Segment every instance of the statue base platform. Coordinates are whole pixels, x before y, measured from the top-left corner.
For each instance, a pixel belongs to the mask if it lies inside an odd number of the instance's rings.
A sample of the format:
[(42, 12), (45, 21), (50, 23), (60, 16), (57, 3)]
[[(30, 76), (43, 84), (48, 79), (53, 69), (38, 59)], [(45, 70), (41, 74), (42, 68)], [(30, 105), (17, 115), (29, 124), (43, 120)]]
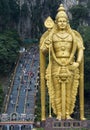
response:
[(90, 128), (90, 120), (86, 120), (82, 121), (78, 120), (58, 120), (54, 118), (47, 118), (46, 121), (42, 121), (42, 126), (44, 129), (45, 130), (73, 130), (71, 129), (76, 130), (81, 130), (81, 128), (84, 128), (84, 130), (89, 130)]

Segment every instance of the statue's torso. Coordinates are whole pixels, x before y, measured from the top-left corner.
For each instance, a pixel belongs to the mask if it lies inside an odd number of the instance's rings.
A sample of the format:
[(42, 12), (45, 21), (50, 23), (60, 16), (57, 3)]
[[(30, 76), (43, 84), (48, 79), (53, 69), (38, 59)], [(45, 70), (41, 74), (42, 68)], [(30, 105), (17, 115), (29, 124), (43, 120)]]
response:
[(69, 58), (71, 53), (72, 45), (72, 37), (69, 33), (65, 32), (67, 33), (57, 33), (53, 35), (53, 46), (55, 53), (56, 57), (59, 58)]

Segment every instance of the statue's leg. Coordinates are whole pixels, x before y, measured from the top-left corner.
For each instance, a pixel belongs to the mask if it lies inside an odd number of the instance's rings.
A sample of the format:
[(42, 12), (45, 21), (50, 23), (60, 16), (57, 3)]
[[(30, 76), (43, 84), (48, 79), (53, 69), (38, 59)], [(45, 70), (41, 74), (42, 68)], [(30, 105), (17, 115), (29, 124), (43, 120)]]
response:
[(57, 76), (54, 75), (52, 78), (54, 90), (55, 90), (55, 101), (56, 111), (57, 119), (61, 119), (61, 87), (59, 82)]
[(51, 104), (53, 109), (53, 113), (56, 114), (56, 108), (55, 101), (56, 103), (55, 98), (55, 89), (53, 85), (53, 81), (51, 79), (51, 92), (50, 90), (51, 96)]
[(72, 87), (71, 96), (71, 100), (70, 107), (71, 105), (70, 110), (70, 114), (72, 114), (74, 109), (76, 100), (76, 96), (78, 92), (79, 80), (79, 70), (77, 68), (74, 72), (73, 82)]
[(78, 90), (79, 81), (78, 80), (74, 80), (73, 83), (72, 93), (72, 97), (70, 98), (72, 98), (71, 105), (72, 106), (71, 109), (71, 113), (73, 113), (73, 110), (75, 106), (76, 98), (76, 97)]
[(72, 119), (70, 116), (70, 111), (71, 103), (70, 105), (71, 101), (71, 97), (72, 87), (73, 78), (71, 78), (73, 77), (69, 78), (69, 81), (66, 85), (66, 119)]

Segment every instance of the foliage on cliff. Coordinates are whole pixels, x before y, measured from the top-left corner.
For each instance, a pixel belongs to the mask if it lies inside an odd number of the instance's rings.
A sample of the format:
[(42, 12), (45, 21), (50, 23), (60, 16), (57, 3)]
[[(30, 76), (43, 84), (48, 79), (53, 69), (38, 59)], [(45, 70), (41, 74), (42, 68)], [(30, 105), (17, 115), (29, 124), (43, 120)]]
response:
[(0, 31), (3, 31), (3, 29), (11, 28), (15, 28), (17, 23), (18, 23), (19, 19), (19, 12), (20, 10), (18, 5), (15, 0), (0, 0)]
[(4, 98), (4, 95), (1, 83), (0, 86), (0, 111), (1, 111)]
[(0, 34), (0, 74), (5, 75), (9, 74), (12, 70), (12, 69), (14, 66), (16, 61), (19, 54), (19, 50), (20, 46), (19, 41), (19, 37), (17, 33), (18, 32), (12, 31), (4, 31), (4, 32)]
[(88, 8), (81, 5), (75, 5), (77, 6), (73, 6), (69, 11), (70, 11), (72, 15), (72, 19), (70, 21), (73, 28), (77, 29), (78, 27), (79, 26), (85, 24), (86, 21), (87, 23), (88, 19), (86, 18), (89, 18), (89, 9)]
[(90, 76), (89, 77), (90, 71), (90, 42), (89, 44), (90, 40), (90, 26), (87, 25), (88, 21), (89, 17), (90, 18), (89, 14), (90, 8), (89, 9), (90, 5), (90, 3), (89, 1), (87, 7), (80, 5), (73, 6), (70, 10), (70, 11), (72, 15), (72, 20), (70, 21), (71, 23), (72, 28), (73, 28), (79, 31), (81, 35), (83, 38), (85, 49), (85, 72), (84, 70), (85, 76), (85, 89), (89, 89), (90, 87), (89, 88), (90, 84), (89, 82)]
[(19, 43), (20, 39), (19, 41), (19, 36), (16, 30), (17, 28), (17, 24), (19, 21), (19, 10), (20, 10), (18, 5), (15, 0), (0, 0), (0, 75), (7, 75), (9, 71), (10, 72), (13, 67), (18, 56), (18, 51), (20, 46)]

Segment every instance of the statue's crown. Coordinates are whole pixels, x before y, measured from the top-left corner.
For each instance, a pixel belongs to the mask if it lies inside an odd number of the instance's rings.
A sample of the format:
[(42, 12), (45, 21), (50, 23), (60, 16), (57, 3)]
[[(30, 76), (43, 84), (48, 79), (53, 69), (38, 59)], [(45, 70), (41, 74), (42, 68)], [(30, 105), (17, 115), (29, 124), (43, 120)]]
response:
[(64, 7), (63, 4), (60, 4), (59, 9), (58, 7), (58, 12), (56, 16), (56, 20), (61, 17), (63, 17), (67, 19), (68, 19), (68, 16), (67, 15)]
[(60, 11), (64, 11), (65, 13), (65, 9), (63, 5), (64, 4), (60, 4), (60, 5), (58, 9), (58, 13)]

